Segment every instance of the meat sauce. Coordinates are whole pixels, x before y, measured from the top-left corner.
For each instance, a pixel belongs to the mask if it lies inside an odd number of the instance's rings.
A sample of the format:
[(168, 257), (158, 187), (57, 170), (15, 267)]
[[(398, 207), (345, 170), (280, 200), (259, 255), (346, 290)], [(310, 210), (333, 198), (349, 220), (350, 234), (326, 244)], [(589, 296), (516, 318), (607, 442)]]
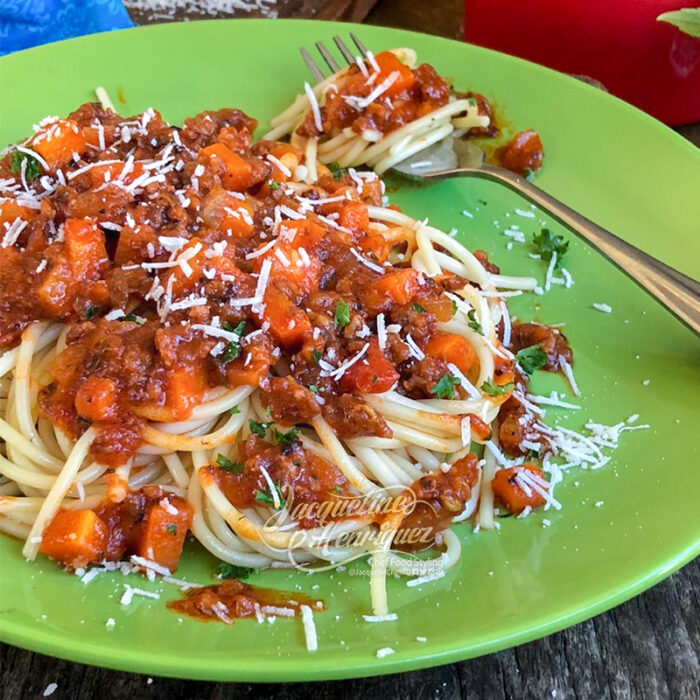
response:
[[(523, 441), (538, 444), (540, 448), (539, 455), (545, 455), (551, 448), (548, 439), (537, 428), (537, 421), (525, 408), (516, 396), (512, 396), (502, 405), (499, 415), (499, 441), (504, 451), (512, 457), (527, 455), (531, 449), (522, 445)], [(541, 347), (547, 357), (542, 370), (554, 372), (561, 370), (563, 362), (573, 364), (573, 354), (566, 337), (556, 328), (536, 323), (513, 323), (511, 331), (511, 349), (514, 353), (522, 349), (537, 345)], [(524, 375), (518, 374), (513, 377), (519, 387), (526, 390), (528, 381)]]
[(195, 588), (187, 591), (182, 599), (169, 602), (167, 606), (172, 612), (204, 621), (218, 621), (231, 624), (237, 619), (262, 615), (278, 617), (292, 617), (301, 615), (301, 606), (306, 605), (314, 612), (323, 612), (326, 608), (322, 600), (312, 598), (297, 592), (293, 593), (249, 585), (236, 579), (225, 579), (219, 584)]
[[(337, 91), (328, 91), (324, 105), (320, 110), (324, 134), (350, 128), (357, 133), (375, 131), (386, 134), (447, 104), (450, 93), (450, 86), (429, 64), (423, 64), (414, 69), (407, 68), (392, 52), (382, 52), (375, 57), (381, 72), (371, 85), (357, 66), (351, 66)], [(374, 101), (364, 108), (360, 108), (350, 100), (343, 98), (366, 98), (376, 87), (389, 78), (393, 74), (398, 74), (397, 78), (383, 93), (380, 100)], [(318, 136), (320, 132), (315, 124), (313, 114), (309, 115), (296, 131), (300, 136), (311, 137)]]
[(338, 467), (304, 449), (298, 439), (287, 440), (287, 444), (283, 446), (266, 441), (255, 435), (251, 436), (239, 446), (238, 463), (240, 467), (233, 471), (212, 467), (206, 467), (214, 476), (229, 501), (239, 508), (248, 508), (262, 505), (271, 505), (269, 484), (263, 474), (264, 469), (274, 483), (279, 496), (281, 505), (285, 506), (303, 529), (325, 524), (324, 511), (303, 508), (313, 503), (333, 503), (351, 495), (350, 484)]
[(185, 538), (191, 524), (192, 508), (180, 497), (166, 492), (159, 487), (149, 486), (139, 490), (126, 492), (123, 499), (119, 501), (107, 500), (93, 509), (60, 509), (44, 532), (40, 551), (73, 569), (99, 563), (103, 561), (119, 561), (131, 555), (136, 555), (157, 563), (173, 572), (177, 567)]
[(415, 481), (410, 487), (415, 497), (415, 507), (404, 519), (394, 541), (394, 547), (405, 550), (418, 550), (433, 546), (437, 534), (448, 527), (453, 518), (462, 512), (478, 480), (478, 458), (473, 453), (455, 462), (447, 473), (438, 470)]

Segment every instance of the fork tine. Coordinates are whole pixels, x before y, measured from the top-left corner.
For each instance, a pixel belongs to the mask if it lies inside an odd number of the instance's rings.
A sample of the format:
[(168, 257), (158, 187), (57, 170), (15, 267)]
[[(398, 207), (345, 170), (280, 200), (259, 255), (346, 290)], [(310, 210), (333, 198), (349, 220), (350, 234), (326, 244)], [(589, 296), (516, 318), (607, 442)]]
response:
[(305, 63), (312, 75), (316, 82), (319, 83), (325, 78), (323, 74), (305, 48), (300, 48), (300, 52)]
[(340, 67), (328, 50), (322, 42), (318, 41), (315, 45), (322, 57), (333, 73), (340, 71)]
[(333, 38), (333, 39), (338, 48), (348, 64), (348, 65), (352, 65), (355, 61), (354, 57), (351, 52), (348, 48), (343, 41), (340, 36), (336, 35)]
[(366, 57), (368, 53), (368, 50), (355, 34), (351, 32), (350, 36), (353, 41), (363, 57)]

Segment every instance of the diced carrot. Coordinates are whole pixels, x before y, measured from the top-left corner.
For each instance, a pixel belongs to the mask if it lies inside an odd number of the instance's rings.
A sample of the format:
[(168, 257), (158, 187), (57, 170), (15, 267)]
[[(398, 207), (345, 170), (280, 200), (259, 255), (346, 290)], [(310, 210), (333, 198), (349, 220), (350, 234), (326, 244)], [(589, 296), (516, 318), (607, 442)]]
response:
[(60, 168), (67, 164), (73, 158), (73, 154), (82, 154), (86, 149), (86, 143), (79, 126), (75, 121), (68, 119), (57, 119), (44, 127), (33, 137), (30, 143), (31, 148), (43, 158), (52, 170)]
[(264, 260), (269, 259), (272, 264), (270, 271), (270, 280), (282, 280), (303, 295), (307, 295), (318, 289), (321, 277), (321, 261), (314, 253), (304, 255), (291, 243), (280, 241), (273, 247), (253, 260), (255, 269), (258, 273)]
[(425, 353), (430, 356), (440, 359), (447, 363), (451, 363), (457, 366), (463, 374), (468, 374), (477, 359), (476, 352), (470, 343), (461, 335), (450, 333), (438, 333), (433, 335), (425, 348)]
[(108, 533), (106, 525), (92, 509), (76, 510), (61, 509), (56, 514), (43, 533), (42, 540), (39, 551), (71, 568), (77, 568), (101, 561), (105, 555), (105, 551)]
[(376, 61), (380, 68), (380, 74), (377, 80), (377, 84), (379, 84), (388, 78), (392, 73), (397, 72), (398, 77), (384, 94), (389, 96), (397, 94), (411, 88), (416, 80), (410, 68), (402, 63), (395, 54), (389, 51), (385, 51), (376, 55)]
[(339, 214), (340, 214), (338, 222), (341, 226), (357, 234), (367, 231), (369, 224), (369, 217), (367, 209), (367, 205), (362, 202), (350, 201), (341, 208)]
[(364, 251), (373, 253), (376, 258), (382, 263), (387, 260), (392, 248), (392, 242), (387, 240), (380, 234), (370, 234), (360, 238), (358, 242), (359, 247)]
[(208, 261), (205, 255), (206, 247), (200, 238), (194, 237), (186, 244), (178, 254), (178, 259), (183, 259), (183, 265), (172, 268), (170, 272), (166, 276), (163, 284), (166, 289), (171, 288), (173, 296), (177, 296), (191, 289), (203, 277), (203, 269)]
[(98, 276), (100, 271), (108, 262), (104, 234), (91, 219), (67, 219), (64, 224), (65, 246), (68, 261), (76, 282), (94, 279)]
[(206, 384), (202, 375), (194, 366), (180, 366), (168, 371), (166, 386), (166, 405), (171, 411), (175, 422), (187, 419), (195, 406), (201, 403), (206, 388)]
[(173, 573), (177, 568), (182, 551), (186, 535), (191, 525), (192, 519), (192, 510), (188, 503), (181, 498), (173, 495), (167, 495), (159, 501), (149, 505), (144, 518), (140, 537), (137, 548), (138, 555), (168, 569)]
[(135, 263), (139, 263), (149, 257), (148, 251), (149, 243), (156, 251), (159, 246), (158, 236), (153, 228), (146, 224), (140, 224), (133, 227), (125, 226), (121, 228), (118, 239), (114, 260), (115, 264), (120, 266)]
[(252, 184), (251, 177), (253, 173), (253, 168), (247, 161), (222, 143), (215, 143), (202, 149), (199, 153), (207, 159), (218, 159), (223, 163), (226, 171), (222, 179), (223, 185), (228, 189), (239, 191), (243, 191)]
[(285, 221), (280, 228), (280, 237), (289, 238), (289, 244), (297, 249), (303, 248), (310, 253), (318, 242), (324, 239), (326, 235), (326, 228), (309, 219), (302, 219), (298, 220)]
[(118, 390), (114, 381), (110, 378), (91, 376), (80, 386), (76, 394), (75, 405), (78, 414), (90, 421), (102, 421), (116, 418), (118, 411)]
[(37, 215), (36, 211), (20, 205), (14, 200), (8, 199), (0, 203), (0, 224), (11, 224), (18, 218), (24, 219), (26, 221), (30, 221)]
[(109, 163), (105, 165), (98, 165), (93, 167), (88, 171), (93, 187), (98, 187), (108, 182), (119, 179), (123, 184), (128, 185), (145, 173), (142, 162), (136, 161), (128, 172), (124, 176), (120, 178), (120, 176), (125, 169), (126, 162), (114, 163)]
[(399, 375), (392, 364), (385, 356), (380, 348), (376, 338), (372, 338), (366, 356), (348, 368), (339, 381), (340, 388), (345, 392), (382, 393), (387, 391), (399, 380)]
[(418, 273), (412, 269), (401, 269), (390, 273), (386, 273), (369, 284), (365, 291), (365, 304), (371, 311), (381, 311), (395, 304), (408, 304), (420, 286)]
[(503, 468), (497, 472), (492, 482), (492, 487), (496, 497), (511, 513), (518, 514), (528, 506), (534, 509), (545, 504), (545, 499), (532, 488), (529, 496), (519, 485), (515, 478), (519, 470), (524, 469), (532, 473), (538, 477), (543, 478), (543, 471), (533, 463), (526, 463), (516, 467)]
[(278, 343), (286, 349), (293, 350), (299, 348), (310, 335), (312, 329), (309, 317), (303, 310), (295, 306), (287, 296), (272, 285), (268, 285), (264, 297), (265, 307), (262, 316), (263, 320), (270, 324), (269, 331)]
[(253, 218), (254, 208), (248, 200), (240, 200), (222, 188), (213, 188), (202, 202), (201, 216), (210, 227), (226, 232), (234, 238), (239, 239), (246, 238), (251, 235), (254, 229)]
[(470, 414), (469, 417), (471, 432), (472, 436), (478, 440), (483, 441), (491, 435), (491, 428), (486, 422), (474, 414)]

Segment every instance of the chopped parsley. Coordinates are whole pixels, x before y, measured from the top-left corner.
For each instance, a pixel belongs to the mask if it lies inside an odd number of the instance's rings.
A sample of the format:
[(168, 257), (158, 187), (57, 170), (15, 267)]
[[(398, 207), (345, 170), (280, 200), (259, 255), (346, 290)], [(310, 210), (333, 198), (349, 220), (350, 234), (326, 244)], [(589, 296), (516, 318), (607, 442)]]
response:
[(423, 306), (416, 302), (415, 301), (412, 305), (412, 310), (422, 314), (427, 312), (426, 311), (426, 310)]
[(231, 332), (237, 335), (239, 339), (228, 342), (223, 351), (221, 357), (222, 361), (226, 363), (235, 359), (239, 356), (241, 348), (240, 343), (240, 338), (242, 335), (245, 328), (245, 321), (241, 321), (234, 327), (230, 322), (226, 322), (221, 326), (225, 330)]
[(93, 319), (100, 311), (100, 307), (95, 305), (90, 305), (87, 309), (85, 313), (85, 317), (88, 321), (89, 320)]
[(500, 396), (513, 390), (514, 388), (514, 384), (510, 383), (500, 386), (494, 385), (490, 380), (486, 380), (481, 386), (481, 390), (485, 393), (491, 396), (496, 397)]
[(545, 366), (547, 362), (547, 356), (540, 343), (520, 350), (516, 353), (515, 358), (517, 363), (526, 374), (531, 375), (535, 370)]
[(234, 406), (229, 409), (229, 413), (232, 415), (236, 415), (240, 413), (240, 410), (238, 406)]
[(564, 255), (568, 249), (569, 243), (561, 234), (554, 234), (549, 228), (543, 228), (540, 233), (533, 238), (533, 243), (537, 252), (543, 260), (550, 261), (554, 252), (557, 254), (557, 261), (555, 267), (559, 267)]
[(457, 302), (453, 299), (451, 300), (452, 306), (452, 315), (455, 316), (458, 310), (458, 306)]
[(470, 106), (477, 106), (478, 104), (477, 100), (473, 97), (469, 97), (467, 101)]
[(350, 308), (348, 303), (342, 300), (336, 304), (334, 315), (336, 327), (337, 326), (341, 328), (348, 324), (350, 320)]
[(23, 162), (26, 162), (25, 171), (25, 179), (30, 182), (40, 176), (42, 168), (38, 159), (31, 155), (20, 151), (15, 150), (12, 155), (11, 162), (11, 168), (13, 173), (21, 173)]
[(322, 352), (318, 350), (315, 349), (311, 351), (311, 356), (315, 364), (318, 365), (322, 357)]
[(315, 394), (319, 394), (319, 390), (317, 386), (312, 384), (308, 386), (308, 390)]
[(339, 180), (341, 176), (347, 172), (343, 167), (342, 169), (338, 162), (334, 162), (327, 164), (329, 170), (334, 178), (334, 179)]
[(143, 319), (139, 316), (138, 315), (133, 313), (130, 313), (126, 315), (120, 320), (123, 322), (127, 322), (142, 323)]
[(168, 534), (172, 536), (176, 536), (177, 532), (177, 528), (175, 524), (169, 523), (166, 527)]
[(275, 440), (284, 450), (292, 447), (298, 442), (298, 437), (300, 430), (297, 428), (291, 428), (288, 432), (283, 432), (276, 429), (273, 430), (273, 436)]
[(282, 495), (280, 483), (275, 483), (274, 488), (278, 497), (279, 505), (275, 507), (275, 500), (269, 489), (264, 490), (266, 491), (255, 490), (255, 501), (274, 507), (279, 510), (283, 508), (286, 504), (286, 502)]
[(461, 380), (446, 372), (441, 378), (436, 385), (431, 388), (429, 392), (441, 399), (453, 399), (455, 394), (455, 387), (461, 384)]
[(240, 474), (243, 470), (244, 466), (242, 462), (234, 462), (222, 454), (218, 454), (217, 459), (217, 464), (219, 468), (225, 471), (235, 474)]
[(266, 432), (269, 427), (270, 427), (271, 423), (264, 423), (249, 419), (249, 423), (250, 431), (257, 436), (261, 438), (265, 438)]
[(277, 190), (280, 188), (280, 184), (277, 181), (273, 180), (268, 180), (268, 185), (271, 190)]
[(259, 569), (255, 568), (245, 567), (232, 564), (225, 562), (220, 562), (217, 567), (217, 576), (222, 579), (229, 579), (233, 578), (241, 580), (258, 573)]
[(526, 180), (530, 182), (534, 181), (535, 177), (535, 172), (532, 168), (526, 167), (523, 172), (522, 175)]
[(468, 326), (473, 330), (483, 336), (483, 330), (481, 325), (476, 319), (476, 309), (471, 309), (467, 314), (469, 319)]

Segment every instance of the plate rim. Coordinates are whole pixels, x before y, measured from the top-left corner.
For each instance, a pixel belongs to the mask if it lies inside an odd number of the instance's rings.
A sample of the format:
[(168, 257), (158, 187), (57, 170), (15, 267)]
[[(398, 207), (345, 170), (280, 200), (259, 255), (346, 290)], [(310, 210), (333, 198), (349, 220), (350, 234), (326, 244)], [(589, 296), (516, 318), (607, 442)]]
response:
[[(359, 661), (353, 657), (346, 661), (341, 657), (331, 665), (299, 665), (296, 657), (278, 657), (274, 666), (249, 668), (216, 665), (215, 661), (204, 656), (181, 656), (149, 655), (137, 648), (119, 648), (117, 656), (110, 652), (109, 644), (98, 646), (73, 635), (64, 639), (48, 628), (9, 621), (0, 616), (0, 641), (53, 657), (115, 670), (167, 677), (198, 680), (276, 683), (378, 676), (432, 667), (469, 659), (514, 647), (555, 633), (605, 612), (651, 588), (700, 555), (700, 537), (655, 565), (643, 576), (627, 576), (604, 594), (584, 605), (554, 617), (550, 617), (533, 627), (466, 646), (458, 641), (426, 646), (423, 653), (409, 652), (405, 659), (403, 652), (378, 660), (369, 654), (366, 661)], [(346, 22), (286, 18), (281, 21), (287, 24), (339, 25), (356, 30), (370, 29), (434, 39), (441, 43), (446, 42), (528, 66), (529, 70), (540, 72), (607, 100), (613, 100), (619, 109), (625, 109), (632, 119), (643, 119), (649, 126), (661, 131), (700, 163), (700, 149), (669, 127), (631, 104), (569, 75), (512, 55), (458, 40), (404, 29)], [(0, 69), (25, 54), (47, 51), (70, 42), (76, 43), (99, 36), (155, 31), (168, 31), (168, 27), (181, 27), (184, 22), (166, 22), (98, 33), (58, 41), (22, 50), (0, 58)], [(201, 19), (190, 23), (185, 31), (195, 31), (198, 24), (247, 22), (259, 25), (270, 20), (264, 18)]]

